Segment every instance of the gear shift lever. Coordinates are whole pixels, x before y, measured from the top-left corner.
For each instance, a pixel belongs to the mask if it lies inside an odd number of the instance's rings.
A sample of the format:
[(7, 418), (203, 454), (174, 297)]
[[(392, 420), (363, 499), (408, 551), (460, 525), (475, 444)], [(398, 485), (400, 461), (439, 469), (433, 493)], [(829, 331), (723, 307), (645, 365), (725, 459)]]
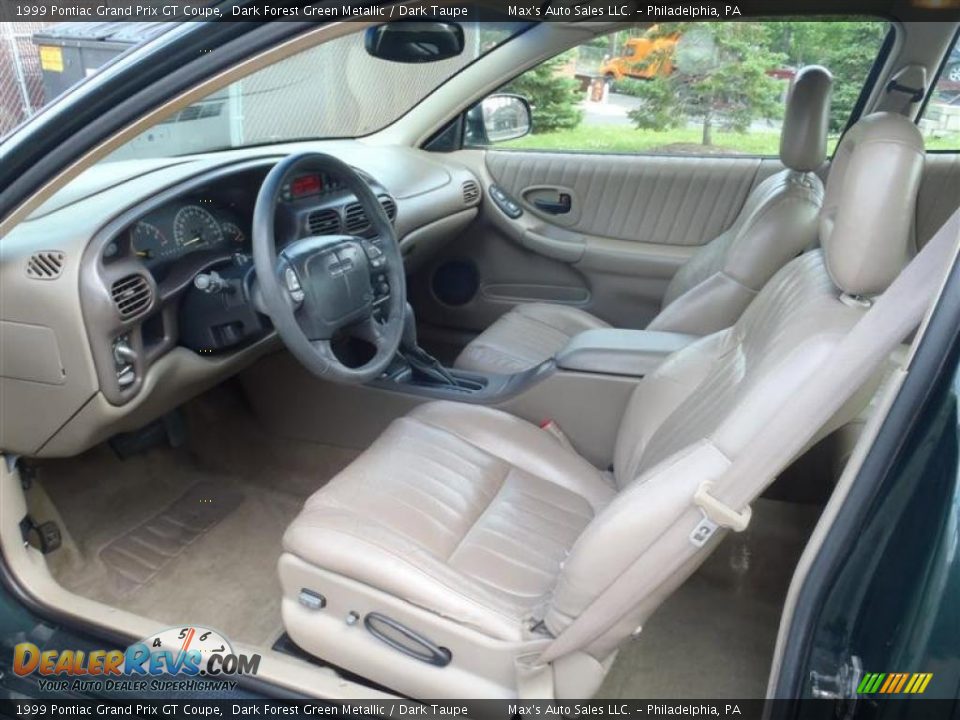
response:
[(400, 353), (407, 361), (415, 373), (419, 373), (425, 376), (435, 383), (442, 385), (457, 385), (457, 381), (441, 363), (420, 347), (417, 342), (416, 320), (412, 306), (406, 302), (404, 314), (404, 322), (400, 345)]

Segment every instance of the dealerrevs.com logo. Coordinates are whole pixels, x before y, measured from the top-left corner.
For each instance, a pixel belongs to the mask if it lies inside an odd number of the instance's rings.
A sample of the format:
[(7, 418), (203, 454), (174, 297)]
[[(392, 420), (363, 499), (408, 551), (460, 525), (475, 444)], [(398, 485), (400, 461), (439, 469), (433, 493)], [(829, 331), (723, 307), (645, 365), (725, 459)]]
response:
[(109, 691), (192, 691), (233, 689), (237, 683), (230, 678), (242, 675), (256, 675), (262, 656), (236, 653), (228, 640), (215, 630), (197, 626), (168, 629), (131, 645), (125, 650), (101, 650), (43, 649), (27, 641), (14, 647), (13, 670), (19, 676), (38, 674), (44, 678), (39, 681), (41, 690), (90, 692)]

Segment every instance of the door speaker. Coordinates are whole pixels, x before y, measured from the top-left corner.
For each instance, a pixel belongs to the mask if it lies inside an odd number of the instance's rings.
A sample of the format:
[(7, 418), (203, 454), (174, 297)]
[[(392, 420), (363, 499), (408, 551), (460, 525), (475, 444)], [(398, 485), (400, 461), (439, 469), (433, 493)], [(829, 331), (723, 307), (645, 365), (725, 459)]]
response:
[(479, 288), (479, 275), (477, 267), (472, 261), (464, 260), (449, 260), (444, 262), (434, 270), (431, 283), (434, 295), (441, 303), (451, 306), (461, 306), (471, 301), (476, 295)]

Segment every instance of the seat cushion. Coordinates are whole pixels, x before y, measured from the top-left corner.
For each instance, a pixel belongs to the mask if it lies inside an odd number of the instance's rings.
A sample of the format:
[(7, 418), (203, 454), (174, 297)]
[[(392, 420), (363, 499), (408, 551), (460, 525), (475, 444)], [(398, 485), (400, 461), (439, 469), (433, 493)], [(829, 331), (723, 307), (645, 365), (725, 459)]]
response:
[(456, 360), (455, 366), (462, 369), (482, 372), (511, 374), (531, 368), (554, 356), (574, 336), (586, 330), (609, 327), (609, 324), (582, 310), (570, 306), (541, 303), (530, 303), (517, 306), (496, 321), (469, 344)]
[(307, 562), (367, 584), (503, 640), (519, 638), (526, 620), (541, 614), (568, 551), (595, 514), (610, 501), (615, 493), (610, 478), (536, 426), (497, 410), (456, 403), (430, 403), (393, 422), (375, 443), (340, 474), (309, 499), (284, 536), (284, 548)]

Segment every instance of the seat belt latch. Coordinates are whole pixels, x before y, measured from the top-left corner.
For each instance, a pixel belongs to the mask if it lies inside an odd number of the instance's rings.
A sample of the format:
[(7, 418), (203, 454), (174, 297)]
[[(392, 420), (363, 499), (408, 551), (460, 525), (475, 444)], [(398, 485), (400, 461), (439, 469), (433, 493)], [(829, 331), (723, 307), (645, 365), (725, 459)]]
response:
[(568, 449), (575, 451), (569, 439), (554, 419), (545, 419), (539, 425), (540, 429), (551, 435), (555, 440)]
[(710, 492), (713, 487), (713, 483), (708, 481), (701, 483), (694, 495), (693, 502), (701, 510), (703, 517), (691, 533), (689, 537), (691, 543), (697, 547), (702, 547), (713, 535), (718, 528), (723, 527), (731, 529), (736, 532), (742, 532), (749, 524), (752, 513), (751, 507), (747, 506), (741, 511), (735, 511), (715, 498)]

